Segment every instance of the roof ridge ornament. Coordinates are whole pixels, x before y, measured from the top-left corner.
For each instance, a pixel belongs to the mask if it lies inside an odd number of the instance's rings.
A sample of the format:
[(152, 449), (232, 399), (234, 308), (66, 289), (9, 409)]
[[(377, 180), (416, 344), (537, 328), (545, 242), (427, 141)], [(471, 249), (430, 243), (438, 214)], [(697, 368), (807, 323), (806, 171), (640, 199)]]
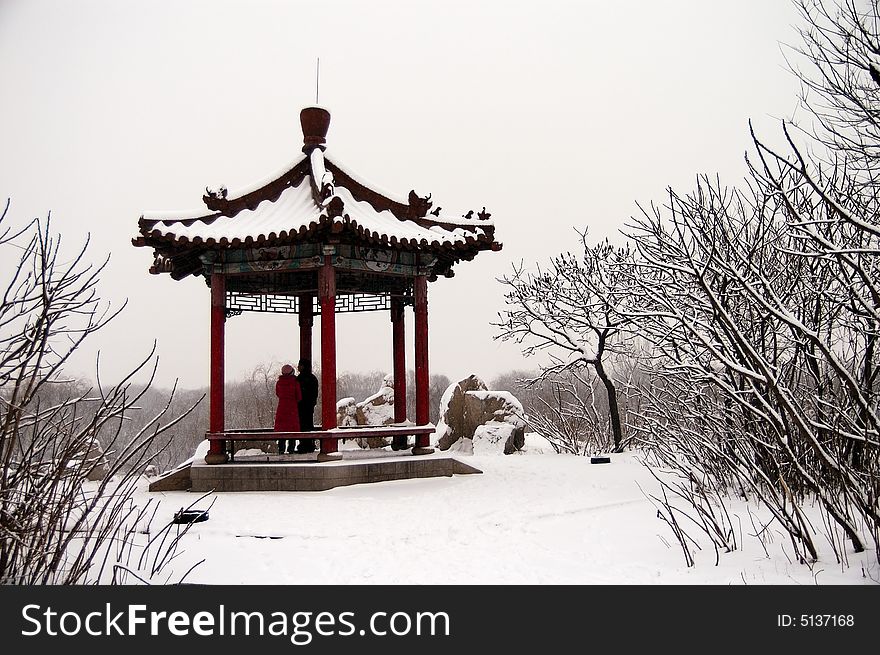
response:
[(323, 152), (319, 147), (313, 148), (309, 156), (310, 161), (312, 185), (317, 204), (322, 204), (335, 194), (335, 180), (332, 172), (326, 169), (323, 156)]
[(222, 184), (216, 187), (206, 187), (206, 195), (208, 198), (225, 200), (227, 198), (228, 190), (226, 186)]
[(303, 108), (300, 113), (300, 119), (303, 135), (304, 144), (302, 149), (304, 153), (309, 154), (316, 148), (325, 149), (326, 137), (329, 127), (331, 117), (329, 111), (321, 107), (315, 106)]
[(431, 196), (430, 192), (426, 197), (421, 197), (416, 194), (415, 190), (410, 190), (408, 197), (408, 202), (410, 209), (410, 218), (423, 218), (427, 216), (429, 210), (432, 206)]

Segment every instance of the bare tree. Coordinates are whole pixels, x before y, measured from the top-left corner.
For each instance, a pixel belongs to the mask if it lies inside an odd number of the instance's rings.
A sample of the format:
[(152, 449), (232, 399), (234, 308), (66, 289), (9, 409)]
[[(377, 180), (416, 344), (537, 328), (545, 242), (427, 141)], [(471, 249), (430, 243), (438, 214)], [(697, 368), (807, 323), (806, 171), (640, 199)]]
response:
[[(9, 202), (0, 217), (0, 259), (12, 266), (0, 299), (0, 582), (22, 584), (145, 581), (159, 579), (165, 566), (173, 559), (178, 542), (170, 524), (159, 530), (160, 540), (147, 539), (155, 510), (151, 503), (138, 505), (132, 497), (161, 435), (181, 419), (169, 417), (170, 400), (126, 439), (122, 435), (130, 414), (151, 383), (157, 362), (151, 350), (133, 372), (114, 385), (104, 385), (99, 379), (95, 388), (65, 381), (62, 368), (73, 353), (121, 310), (111, 311), (96, 293), (103, 266), (91, 266), (85, 262), (86, 245), (67, 260), (62, 253), (60, 238), (52, 234), (49, 221), (33, 221), (19, 230), (4, 229)], [(131, 381), (142, 372), (150, 378), (138, 391)], [(98, 467), (106, 469), (101, 476), (92, 476)]]
[[(812, 121), (797, 129), (783, 123), (787, 152), (775, 151), (753, 133), (755, 148), (747, 189), (740, 191), (702, 177), (693, 193), (684, 196), (671, 192), (667, 206), (646, 210), (629, 228), (641, 262), (633, 269), (629, 311), (643, 334), (655, 345), (667, 394), (655, 397), (639, 418), (656, 456), (693, 485), (702, 478), (759, 498), (788, 533), (804, 561), (818, 557), (811, 527), (800, 506), (816, 498), (824, 511), (826, 533), (840, 530), (858, 553), (869, 539), (878, 547), (880, 472), (878, 468), (878, 335), (880, 331), (880, 236), (877, 174), (878, 60), (878, 9), (847, 0), (837, 4), (805, 0), (798, 3), (806, 20), (799, 55), (791, 64), (803, 83), (802, 103)], [(846, 557), (838, 539), (827, 534), (839, 560)], [(697, 510), (708, 505), (702, 498), (687, 499)]]
[(873, 0), (794, 0), (802, 19), (799, 29), (800, 43), (790, 49), (789, 67), (801, 83), (801, 103), (811, 121), (799, 128), (812, 136), (812, 142), (825, 145), (827, 157), (815, 150), (811, 156), (827, 161), (847, 159), (851, 174), (857, 170), (876, 183), (877, 169), (874, 165), (880, 155), (880, 6)]
[(621, 451), (623, 442), (623, 431), (616, 387), (607, 368), (607, 355), (625, 351), (625, 326), (628, 319), (618, 309), (624, 299), (621, 290), (619, 273), (630, 256), (628, 248), (617, 248), (607, 241), (592, 245), (587, 244), (586, 234), (582, 234), (583, 256), (566, 253), (553, 258), (548, 269), (530, 273), (521, 265), (499, 280), (506, 288), (505, 301), (508, 308), (499, 315), (500, 339), (523, 344), (523, 352), (527, 357), (545, 351), (552, 362), (542, 368), (540, 377), (548, 379), (565, 371), (577, 372), (591, 366), (605, 389), (614, 450)]
[[(776, 151), (755, 134), (748, 178), (740, 189), (702, 175), (691, 193), (670, 192), (667, 203), (643, 208), (625, 230), (634, 252), (607, 262), (603, 270), (584, 266), (588, 281), (574, 286), (570, 267), (555, 264), (549, 274), (525, 277), (518, 270), (511, 281), (514, 305), (524, 307), (506, 325), (507, 336), (531, 340), (530, 350), (559, 347), (577, 362), (589, 329), (572, 330), (571, 325), (593, 326), (583, 318), (585, 308), (609, 306), (611, 317), (604, 322), (644, 344), (627, 343), (651, 383), (637, 388), (638, 408), (629, 408), (627, 426), (662, 469), (660, 514), (673, 530), (690, 563), (693, 544), (682, 528), (680, 502), (691, 509), (687, 516), (721, 551), (737, 547), (724, 503), (729, 493), (759, 500), (788, 535), (800, 560), (808, 563), (819, 557), (815, 536), (822, 529), (839, 560), (846, 561), (845, 539), (860, 553), (871, 540), (880, 558), (880, 421), (877, 414), (880, 397), (880, 195), (877, 126), (880, 113), (880, 16), (877, 3), (798, 1), (807, 22), (791, 65), (803, 83), (803, 103), (809, 121), (798, 128), (783, 124), (786, 148)], [(808, 503), (820, 506), (822, 525), (812, 526), (803, 507)]]
[(174, 468), (192, 457), (198, 445), (203, 439), (208, 427), (208, 404), (203, 401), (207, 394), (207, 389), (184, 390), (178, 389), (173, 391), (151, 387), (145, 390), (137, 405), (129, 413), (121, 438), (130, 440), (142, 424), (161, 411), (170, 400), (170, 405), (166, 414), (180, 419), (164, 433), (162, 439), (154, 440), (148, 450), (156, 471), (166, 471)]
[(376, 393), (382, 386), (386, 373), (378, 370), (367, 372), (347, 372), (343, 373), (337, 377), (337, 398), (352, 397), (357, 401), (361, 401)]
[[(834, 259), (810, 256), (798, 230), (790, 223), (792, 205), (756, 174), (749, 193), (724, 188), (719, 183), (702, 177), (695, 192), (684, 197), (671, 192), (665, 212), (656, 207), (637, 218), (629, 229), (642, 261), (632, 272), (629, 307), (642, 335), (654, 344), (664, 361), (663, 376), (676, 393), (667, 397), (657, 420), (644, 422), (656, 442), (677, 442), (666, 462), (688, 450), (687, 439), (699, 439), (695, 462), (703, 474), (756, 491), (756, 482), (766, 506), (778, 509), (777, 517), (813, 560), (816, 552), (798, 506), (807, 496), (818, 499), (834, 524), (844, 531), (857, 551), (863, 550), (862, 524), (876, 540), (876, 466), (854, 465), (851, 455), (855, 446), (876, 452), (876, 433), (859, 430), (859, 420), (871, 403), (860, 395), (852, 376), (864, 365), (865, 341), (847, 312), (853, 303), (852, 292), (840, 284)], [(814, 208), (813, 220), (826, 210), (802, 191), (796, 206)], [(688, 422), (670, 422), (683, 414)], [(716, 450), (722, 459), (710, 464)]]
[(226, 394), (226, 414), (229, 427), (240, 428), (273, 427), (277, 401), (275, 386), (282, 366), (281, 362), (264, 362), (255, 365), (248, 375), (246, 379), (228, 383)]

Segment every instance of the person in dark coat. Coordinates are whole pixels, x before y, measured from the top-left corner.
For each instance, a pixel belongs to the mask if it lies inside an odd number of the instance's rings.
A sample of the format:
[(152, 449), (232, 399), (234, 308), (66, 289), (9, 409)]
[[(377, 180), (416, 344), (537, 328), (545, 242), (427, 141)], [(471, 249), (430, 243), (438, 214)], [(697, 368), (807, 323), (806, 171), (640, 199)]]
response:
[[(281, 374), (276, 382), (275, 391), (278, 398), (278, 404), (275, 417), (274, 430), (278, 432), (295, 432), (300, 431), (298, 404), (302, 397), (302, 393), (297, 378), (294, 374), (294, 368), (286, 363), (282, 368)], [(288, 440), (280, 439), (278, 443), (279, 453), (294, 452), (295, 439), (289, 439), (289, 449), (287, 451)]]
[[(313, 417), (318, 395), (318, 381), (316, 377), (311, 371), (311, 361), (302, 358), (299, 362), (299, 373), (297, 377), (301, 390), (301, 398), (298, 404), (298, 412), (301, 431), (315, 431)], [(301, 439), (296, 449), (297, 453), (310, 453), (316, 451), (314, 439)]]

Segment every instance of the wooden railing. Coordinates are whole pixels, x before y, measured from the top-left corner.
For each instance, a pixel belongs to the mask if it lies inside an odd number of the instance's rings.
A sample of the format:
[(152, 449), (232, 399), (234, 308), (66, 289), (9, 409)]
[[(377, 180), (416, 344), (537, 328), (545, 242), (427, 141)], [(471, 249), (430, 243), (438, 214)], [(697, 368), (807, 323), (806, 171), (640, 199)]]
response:
[(234, 453), (234, 442), (239, 441), (252, 441), (256, 440), (269, 441), (303, 439), (348, 439), (378, 437), (397, 437), (427, 435), (435, 432), (435, 426), (431, 424), (424, 425), (402, 425), (339, 427), (324, 431), (275, 431), (270, 428), (249, 428), (225, 430), (221, 432), (206, 432), (206, 438), (210, 441), (221, 441), (226, 443), (226, 449), (230, 454)]

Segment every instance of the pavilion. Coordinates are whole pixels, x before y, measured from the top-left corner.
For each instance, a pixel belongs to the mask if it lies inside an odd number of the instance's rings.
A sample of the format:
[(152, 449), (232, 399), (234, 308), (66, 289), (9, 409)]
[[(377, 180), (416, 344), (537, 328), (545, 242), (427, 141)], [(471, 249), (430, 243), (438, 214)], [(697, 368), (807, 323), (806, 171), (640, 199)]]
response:
[[(308, 106), (299, 114), (304, 136), (303, 154), (281, 173), (231, 195), (225, 187), (206, 189), (204, 210), (186, 214), (143, 214), (134, 246), (154, 248), (153, 274), (169, 274), (173, 280), (203, 276), (210, 289), (210, 448), (204, 460), (210, 464), (227, 462), (226, 443), (234, 439), (317, 438), (321, 444), (320, 460), (334, 459), (340, 436), (351, 436), (336, 423), (336, 343), (335, 316), (337, 312), (390, 311), (392, 329), (395, 424), (379, 432), (370, 427), (371, 434), (393, 436), (395, 448), (406, 447), (407, 435), (415, 435), (414, 454), (430, 453), (428, 341), (428, 283), (452, 275), (455, 263), (471, 260), (481, 251), (502, 249), (494, 234), (494, 225), (485, 209), (454, 216), (412, 190), (406, 199), (379, 190), (340, 166), (325, 154), (330, 115), (326, 109)], [(312, 317), (320, 315), (321, 431), (306, 433), (274, 433), (266, 429), (226, 431), (224, 421), (224, 331), (227, 318), (249, 311), (299, 314), (300, 358), (312, 361)], [(415, 425), (406, 417), (406, 369), (404, 307), (413, 305), (415, 325)]]

